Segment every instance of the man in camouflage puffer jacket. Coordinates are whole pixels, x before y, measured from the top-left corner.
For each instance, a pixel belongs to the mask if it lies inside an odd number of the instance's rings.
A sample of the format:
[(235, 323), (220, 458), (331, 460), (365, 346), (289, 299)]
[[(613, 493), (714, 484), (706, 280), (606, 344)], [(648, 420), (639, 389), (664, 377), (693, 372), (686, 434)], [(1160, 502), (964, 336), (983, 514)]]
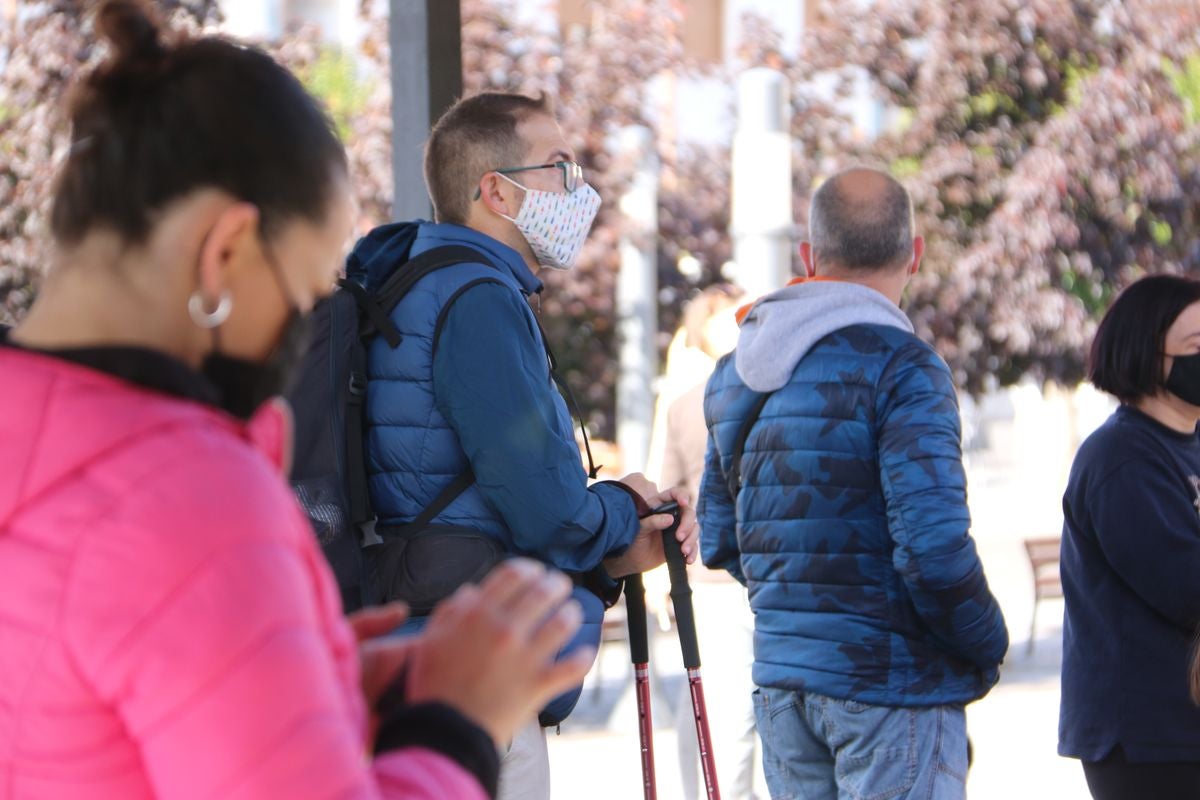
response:
[[(705, 412), (710, 437), (699, 505), (703, 563), (727, 570), (748, 586), (755, 617), (755, 701), (768, 784), (774, 798), (888, 797), (963, 798), (967, 761), (964, 705), (990, 690), (1009, 642), (1002, 614), (988, 587), (969, 529), (956, 394), (948, 368), (933, 349), (916, 337), (898, 302), (924, 251), (922, 239), (913, 235), (911, 202), (904, 188), (882, 172), (855, 168), (829, 179), (812, 198), (810, 240), (800, 247), (809, 277), (760, 299), (744, 317), (737, 350), (720, 362), (706, 389)], [(730, 458), (744, 423), (763, 394), (769, 395), (745, 441), (740, 486), (729, 487)]]

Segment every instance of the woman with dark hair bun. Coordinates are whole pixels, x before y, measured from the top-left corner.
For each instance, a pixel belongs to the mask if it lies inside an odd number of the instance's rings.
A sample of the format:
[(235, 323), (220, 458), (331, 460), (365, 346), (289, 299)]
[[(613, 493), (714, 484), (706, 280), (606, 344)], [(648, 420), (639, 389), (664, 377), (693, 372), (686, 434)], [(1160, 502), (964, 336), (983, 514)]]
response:
[(1089, 379), (1122, 402), (1120, 408), (1079, 448), (1065, 494), (1061, 571), (1066, 603), (1059, 754), (1081, 759), (1091, 794), (1098, 800), (1192, 800), (1200, 796), (1200, 710), (1189, 700), (1192, 643), (1200, 621), (1200, 328), (1200, 280), (1166, 275), (1145, 278), (1131, 285), (1117, 298), (1099, 326), (1091, 353)]
[(477, 798), (495, 794), (498, 746), (552, 697), (581, 681), (592, 659), (586, 651), (555, 664), (554, 655), (580, 624), (567, 579), (530, 562), (509, 561), (478, 586), (466, 587), (436, 610), (423, 635), (405, 640), (379, 637), (402, 622), (404, 609), (384, 606), (344, 620), (337, 588), (305, 519), (284, 481), (290, 434), (286, 409), (273, 401), (302, 348), (306, 315), (332, 288), (354, 215), (345, 155), (325, 114), (292, 75), (260, 51), (213, 37), (167, 40), (139, 2), (109, 0), (98, 7), (96, 29), (111, 45), (111, 57), (79, 82), (71, 99), (71, 149), (61, 169), (53, 202), (46, 283), (22, 325), (0, 336), (0, 587), (0, 798)]

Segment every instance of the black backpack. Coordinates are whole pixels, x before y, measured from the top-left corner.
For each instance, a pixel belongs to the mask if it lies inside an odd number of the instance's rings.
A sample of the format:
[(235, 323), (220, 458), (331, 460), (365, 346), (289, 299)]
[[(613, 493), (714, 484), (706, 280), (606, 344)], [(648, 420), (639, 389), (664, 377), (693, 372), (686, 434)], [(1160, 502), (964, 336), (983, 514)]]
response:
[[(312, 311), (309, 347), (286, 394), (294, 415), (295, 441), (290, 483), (307, 514), (339, 584), (345, 613), (386, 600), (377, 586), (362, 550), (379, 542), (367, 482), (365, 406), (368, 382), (367, 347), (376, 336), (382, 336), (393, 349), (403, 338), (388, 315), (422, 278), (437, 270), (462, 263), (491, 264), (476, 250), (463, 246), (445, 246), (430, 250), (399, 267), (376, 292), (369, 292), (353, 280), (341, 279), (337, 290)], [(429, 522), (475, 481), (470, 469), (456, 477), (419, 516), (417, 522)]]

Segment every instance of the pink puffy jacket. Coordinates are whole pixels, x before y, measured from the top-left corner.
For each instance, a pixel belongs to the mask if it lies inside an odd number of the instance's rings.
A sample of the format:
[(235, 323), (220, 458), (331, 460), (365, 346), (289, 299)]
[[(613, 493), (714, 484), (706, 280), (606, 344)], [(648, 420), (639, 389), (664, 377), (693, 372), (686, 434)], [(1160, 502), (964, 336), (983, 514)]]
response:
[(404, 749), (369, 759), (366, 753), (367, 722), (352, 634), (342, 617), (336, 587), (305, 520), (280, 477), (287, 440), (287, 422), (279, 409), (268, 409), (245, 426), (205, 406), (147, 390), (53, 357), (0, 346), (0, 798), (122, 798), (483, 798), (479, 783), (453, 761), (428, 749)]

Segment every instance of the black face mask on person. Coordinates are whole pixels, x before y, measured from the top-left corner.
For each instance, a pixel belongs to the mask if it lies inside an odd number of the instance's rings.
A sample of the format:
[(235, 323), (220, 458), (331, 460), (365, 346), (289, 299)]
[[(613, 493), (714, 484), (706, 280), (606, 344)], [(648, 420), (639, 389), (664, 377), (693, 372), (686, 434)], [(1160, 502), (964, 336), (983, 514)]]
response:
[(201, 365), (201, 373), (211, 382), (218, 392), (218, 406), (242, 420), (249, 419), (265, 401), (284, 392), (307, 348), (309, 327), (309, 315), (303, 313), (292, 299), (275, 260), (264, 247), (271, 270), (277, 285), (290, 310), (276, 345), (264, 361), (258, 362), (221, 353), (219, 325), (213, 325), (213, 348), (205, 357)]
[(1200, 353), (1195, 354), (1174, 356), (1172, 368), (1165, 382), (1165, 388), (1170, 392), (1191, 405), (1200, 406)]

